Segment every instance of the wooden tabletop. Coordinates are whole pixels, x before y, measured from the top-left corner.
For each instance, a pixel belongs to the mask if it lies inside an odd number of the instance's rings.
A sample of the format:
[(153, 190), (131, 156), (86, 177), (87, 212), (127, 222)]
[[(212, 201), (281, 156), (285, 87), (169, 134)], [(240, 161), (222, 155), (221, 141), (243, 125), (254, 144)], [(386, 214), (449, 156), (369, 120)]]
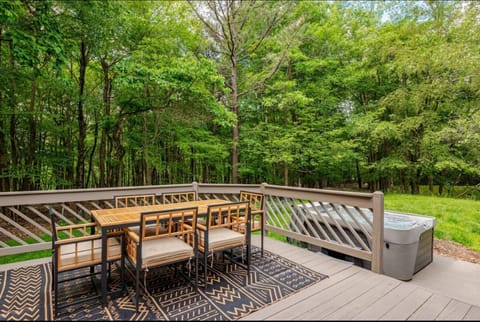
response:
[(209, 205), (219, 204), (231, 202), (230, 200), (218, 199), (209, 199), (207, 200), (201, 200), (184, 202), (143, 206), (116, 208), (93, 210), (91, 212), (96, 221), (102, 228), (119, 225), (126, 225), (140, 223), (140, 214), (143, 212), (180, 208), (193, 207), (198, 206), (198, 214), (206, 214)]

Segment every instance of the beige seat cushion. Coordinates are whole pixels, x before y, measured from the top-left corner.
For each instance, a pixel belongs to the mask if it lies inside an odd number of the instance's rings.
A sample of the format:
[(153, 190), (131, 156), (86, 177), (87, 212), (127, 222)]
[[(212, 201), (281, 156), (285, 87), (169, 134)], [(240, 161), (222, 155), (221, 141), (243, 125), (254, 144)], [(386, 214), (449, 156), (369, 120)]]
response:
[(178, 238), (174, 237), (166, 237), (157, 239), (144, 241), (142, 245), (142, 260), (143, 264), (147, 266), (151, 263), (159, 261), (166, 260), (170, 258), (174, 261), (176, 257), (182, 258), (195, 256), (194, 255), (193, 247), (184, 241)]
[[(209, 240), (209, 248), (214, 249), (225, 247), (234, 244), (242, 244), (245, 240), (245, 235), (227, 228), (220, 228), (216, 229), (211, 229), (208, 234)], [(200, 232), (200, 238), (202, 245), (204, 241), (204, 236), (203, 232)]]
[[(101, 256), (102, 250), (101, 239), (94, 239), (96, 240), (80, 242), (76, 244), (72, 243), (72, 244), (61, 245), (59, 248), (60, 256), (59, 265), (59, 269), (63, 266), (69, 265), (76, 264), (80, 265), (84, 263), (87, 264), (92, 261), (101, 261)], [(108, 238), (108, 257), (120, 257), (121, 253), (121, 246), (116, 238)], [(75, 251), (75, 247), (77, 247), (77, 251)]]

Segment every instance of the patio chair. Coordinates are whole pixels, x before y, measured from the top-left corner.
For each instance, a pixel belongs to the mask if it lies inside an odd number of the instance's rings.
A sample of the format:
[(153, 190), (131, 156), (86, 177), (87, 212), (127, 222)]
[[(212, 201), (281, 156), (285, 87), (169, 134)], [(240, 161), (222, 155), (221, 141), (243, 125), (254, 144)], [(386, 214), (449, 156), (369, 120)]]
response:
[[(189, 280), (197, 289), (198, 279), (198, 257), (196, 256), (197, 250), (197, 235), (195, 231), (195, 225), (186, 222), (191, 219), (195, 224), (199, 207), (190, 207), (188, 208), (182, 208), (145, 212), (141, 213), (141, 223), (139, 228), (128, 228), (126, 240), (127, 244), (126, 250), (128, 262), (135, 267), (135, 278), (136, 292), (135, 297), (136, 311), (139, 312), (140, 278), (142, 272), (144, 275), (144, 288), (148, 291), (146, 283), (146, 274), (152, 268), (160, 266), (171, 265), (187, 262), (189, 269)], [(190, 278), (191, 268), (191, 260), (195, 259), (195, 279), (193, 283)], [(150, 228), (154, 226), (153, 230)]]
[[(251, 231), (261, 231), (261, 256), (263, 256), (264, 244), (264, 227), (263, 229), (264, 221), (264, 194), (256, 192), (246, 191), (240, 191), (240, 201), (247, 201), (250, 203), (251, 215)], [(245, 225), (240, 226), (240, 231), (244, 231), (246, 229)]]
[[(201, 218), (197, 217), (198, 245), (198, 251), (203, 254), (204, 282), (205, 289), (208, 283), (208, 259), (210, 256), (213, 264), (215, 253), (222, 252), (225, 259), (225, 251), (229, 250), (229, 260), (238, 264), (247, 270), (246, 283), (247, 285), (250, 271), (250, 208), (248, 202), (229, 202), (231, 203), (217, 204), (208, 206), (206, 218)], [(241, 248), (241, 260), (234, 256), (232, 250), (235, 248)], [(242, 225), (248, 228), (242, 231), (238, 228)], [(244, 259), (244, 248), (246, 247), (246, 262)], [(199, 219), (203, 219), (201, 223)]]
[(114, 196), (115, 206), (115, 208), (127, 207), (140, 206), (151, 205), (155, 205), (156, 201), (156, 195), (154, 194), (139, 194), (135, 195), (120, 195)]
[(196, 191), (184, 191), (182, 192), (163, 193), (162, 196), (162, 203), (165, 204), (170, 203), (174, 203), (190, 201), (196, 201), (198, 197)]
[[(102, 263), (102, 244), (101, 235), (95, 231), (96, 225), (94, 222), (88, 223), (74, 224), (62, 226), (57, 225), (53, 209), (49, 208), (51, 218), (52, 232), (52, 288), (54, 292), (54, 308), (55, 316), (57, 316), (60, 309), (67, 306), (80, 304), (84, 302), (99, 298), (101, 294), (96, 294), (86, 297), (82, 297), (75, 299), (70, 297), (63, 303), (59, 305), (59, 299), (63, 296), (58, 286), (62, 283), (82, 278), (90, 277), (94, 283), (94, 276), (101, 273), (101, 270), (95, 271), (96, 266)], [(111, 232), (107, 237), (107, 258), (110, 274), (110, 264), (115, 261), (121, 260), (122, 253), (121, 249), (122, 237), (123, 232)], [(74, 270), (83, 270), (75, 274)], [(65, 276), (67, 272), (70, 272), (70, 276)], [(87, 268), (90, 268), (87, 273)]]
[[(125, 208), (132, 207), (141, 206), (156, 205), (156, 194), (135, 194), (133, 195), (120, 195), (114, 196), (115, 204), (115, 208)], [(123, 229), (115, 229), (115, 231), (120, 231)], [(126, 228), (122, 230), (126, 230)]]

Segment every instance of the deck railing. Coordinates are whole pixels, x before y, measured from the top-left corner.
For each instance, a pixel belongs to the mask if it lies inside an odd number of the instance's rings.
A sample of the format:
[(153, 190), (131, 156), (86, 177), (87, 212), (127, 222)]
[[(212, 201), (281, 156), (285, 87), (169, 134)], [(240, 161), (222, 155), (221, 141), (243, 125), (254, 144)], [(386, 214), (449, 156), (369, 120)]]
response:
[[(29, 191), (0, 193), (0, 256), (47, 249), (51, 249), (51, 226), (49, 210), (62, 222), (69, 224), (91, 221), (91, 209), (114, 208), (114, 196), (119, 195), (146, 194), (172, 192), (196, 190), (200, 200), (218, 198), (238, 201), (240, 190), (249, 190), (265, 193), (265, 232), (274, 232), (292, 239), (345, 254), (371, 262), (371, 270), (382, 274), (383, 230), (383, 193), (358, 193), (272, 185), (264, 183), (259, 185), (245, 184), (206, 184), (194, 182), (187, 184), (129, 187), (43, 191)], [(160, 203), (160, 197), (155, 202)]]

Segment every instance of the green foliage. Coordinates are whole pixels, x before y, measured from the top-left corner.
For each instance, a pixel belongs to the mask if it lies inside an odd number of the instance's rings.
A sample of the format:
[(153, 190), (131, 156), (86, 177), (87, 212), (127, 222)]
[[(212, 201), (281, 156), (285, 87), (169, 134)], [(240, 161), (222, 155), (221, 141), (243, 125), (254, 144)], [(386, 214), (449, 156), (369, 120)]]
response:
[[(478, 38), (480, 5), (475, 2), (323, 2), (212, 2), (223, 16), (217, 17), (224, 28), (206, 19), (207, 2), (70, 1), (11, 1), (0, 3), (0, 23), (3, 39), (0, 48), (0, 153), (1, 190), (42, 189), (190, 182), (195, 178), (211, 181), (231, 182), (234, 151), (239, 148), (238, 172), (241, 183), (267, 182), (318, 187), (353, 184), (384, 191), (391, 189), (418, 193), (421, 185), (476, 185), (480, 178), (480, 115), (478, 107), (480, 91)], [(235, 27), (236, 33), (229, 33), (226, 26)], [(238, 146), (233, 134), (239, 132)]]

